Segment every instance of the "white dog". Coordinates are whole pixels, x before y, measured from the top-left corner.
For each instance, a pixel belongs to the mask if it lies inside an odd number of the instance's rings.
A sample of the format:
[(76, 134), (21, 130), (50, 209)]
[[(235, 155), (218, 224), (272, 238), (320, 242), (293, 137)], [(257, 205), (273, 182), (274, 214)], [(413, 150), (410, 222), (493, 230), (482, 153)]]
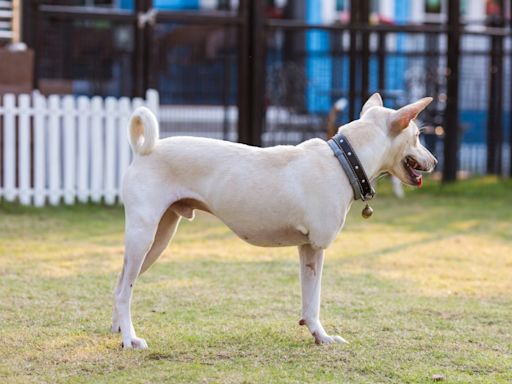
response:
[[(147, 348), (145, 340), (137, 337), (132, 323), (130, 308), (133, 286), (137, 277), (156, 261), (175, 233), (181, 216), (192, 219), (196, 208), (205, 211), (218, 217), (243, 240), (258, 246), (298, 246), (300, 258), (302, 297), (302, 325), (306, 325), (319, 345), (346, 341), (341, 337), (328, 335), (320, 322), (320, 292), (324, 253), (343, 226), (354, 196), (349, 179), (327, 143), (320, 139), (312, 139), (295, 146), (279, 146), (268, 148), (258, 148), (236, 143), (203, 138), (177, 137), (160, 140), (157, 120), (149, 110), (143, 107), (134, 111), (129, 128), (129, 138), (135, 157), (124, 178), (123, 199), (125, 206), (126, 223), (124, 264), (114, 294), (113, 331), (122, 333), (123, 348)], [(405, 183), (416, 186), (421, 185), (421, 174), (417, 171), (432, 171), (437, 162), (430, 152), (419, 143), (419, 131), (413, 120), (431, 102), (432, 98), (425, 98), (396, 111), (384, 108), (380, 96), (374, 93), (364, 105), (360, 119), (338, 128), (350, 142), (370, 180), (374, 180), (383, 173), (390, 173)]]

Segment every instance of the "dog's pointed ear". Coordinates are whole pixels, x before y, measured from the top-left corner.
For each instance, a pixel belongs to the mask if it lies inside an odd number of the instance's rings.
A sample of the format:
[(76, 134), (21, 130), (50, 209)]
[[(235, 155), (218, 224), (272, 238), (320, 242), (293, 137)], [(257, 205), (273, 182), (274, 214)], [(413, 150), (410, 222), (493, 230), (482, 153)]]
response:
[(363, 106), (362, 111), (361, 109), (360, 117), (361, 117), (371, 108), (377, 106), (381, 107), (383, 106), (383, 102), (381, 97), (379, 93), (374, 93), (373, 95), (369, 97), (369, 98)]
[(414, 119), (433, 101), (433, 97), (425, 97), (396, 111), (391, 114), (389, 122), (389, 126), (391, 131), (398, 133), (407, 128), (412, 120)]

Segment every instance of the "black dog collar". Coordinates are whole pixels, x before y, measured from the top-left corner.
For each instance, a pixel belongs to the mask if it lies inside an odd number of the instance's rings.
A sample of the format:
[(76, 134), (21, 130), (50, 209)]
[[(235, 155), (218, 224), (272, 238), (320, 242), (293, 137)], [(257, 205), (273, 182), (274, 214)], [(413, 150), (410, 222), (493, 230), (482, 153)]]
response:
[(354, 197), (356, 200), (360, 199), (364, 201), (372, 199), (375, 195), (375, 191), (372, 186), (370, 181), (365, 172), (363, 167), (353, 149), (345, 136), (341, 133), (338, 133), (330, 139), (328, 143), (348, 177), (354, 193)]

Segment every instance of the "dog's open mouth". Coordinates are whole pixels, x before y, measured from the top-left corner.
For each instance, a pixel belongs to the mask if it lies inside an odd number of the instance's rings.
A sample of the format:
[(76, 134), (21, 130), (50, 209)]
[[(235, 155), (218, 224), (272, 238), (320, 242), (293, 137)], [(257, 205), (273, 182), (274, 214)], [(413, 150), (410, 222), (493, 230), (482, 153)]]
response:
[(422, 185), (422, 176), (421, 171), (426, 171), (426, 169), (419, 164), (413, 157), (407, 156), (403, 162), (404, 167), (410, 179), (412, 185), (419, 187), (423, 186)]

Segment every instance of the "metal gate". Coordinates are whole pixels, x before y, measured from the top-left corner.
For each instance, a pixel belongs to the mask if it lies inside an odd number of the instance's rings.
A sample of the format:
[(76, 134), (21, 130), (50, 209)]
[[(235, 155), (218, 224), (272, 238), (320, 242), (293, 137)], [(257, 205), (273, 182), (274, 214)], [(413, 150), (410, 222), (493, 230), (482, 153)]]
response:
[(262, 75), (256, 76), (255, 71), (263, 72), (265, 63), (253, 56), (262, 57), (263, 46), (254, 44), (253, 19), (263, 20), (261, 15), (256, 14), (259, 2), (241, 1), (237, 10), (218, 11), (214, 13), (154, 10), (151, 0), (137, 0), (133, 11), (53, 5), (39, 5), (34, 1), (33, 12), (37, 21), (32, 31), (33, 41), (37, 54), (35, 87), (46, 93), (70, 93), (91, 95), (142, 96), (146, 89), (152, 88), (160, 91), (162, 134), (202, 135), (259, 145), (264, 101), (255, 95), (255, 87), (263, 95)]
[[(76, 94), (124, 95), (138, 96), (150, 87), (159, 90), (162, 102), (161, 115), (163, 133), (204, 135), (256, 145), (286, 144), (324, 135), (328, 124), (341, 124), (357, 117), (362, 102), (371, 93), (377, 91), (383, 95), (387, 106), (395, 107), (427, 94), (436, 100), (422, 116), (430, 130), (426, 143), (441, 158), (445, 180), (455, 180), (457, 170), (474, 163), (473, 154), (486, 156), (486, 172), (497, 174), (512, 170), (508, 147), (505, 143), (505, 130), (512, 128), (510, 86), (511, 50), (505, 50), (511, 39), (510, 28), (505, 28), (504, 14), (486, 27), (475, 30), (460, 24), (460, 0), (448, 1), (448, 23), (423, 25), (370, 23), (369, 0), (352, 1), (350, 22), (326, 25), (291, 17), (276, 19), (265, 14), (266, 1), (240, 0), (238, 8), (211, 13), (199, 11), (165, 11), (153, 9), (151, 0), (135, 0), (135, 9), (131, 11), (43, 5), (37, 8), (34, 42), (37, 52), (37, 79), (54, 87), (67, 88), (66, 79), (84, 80), (82, 89), (71, 89)], [(468, 149), (460, 152), (460, 141), (463, 136), (479, 142), (486, 141), (487, 151)], [(74, 86), (80, 88), (80, 80)]]

